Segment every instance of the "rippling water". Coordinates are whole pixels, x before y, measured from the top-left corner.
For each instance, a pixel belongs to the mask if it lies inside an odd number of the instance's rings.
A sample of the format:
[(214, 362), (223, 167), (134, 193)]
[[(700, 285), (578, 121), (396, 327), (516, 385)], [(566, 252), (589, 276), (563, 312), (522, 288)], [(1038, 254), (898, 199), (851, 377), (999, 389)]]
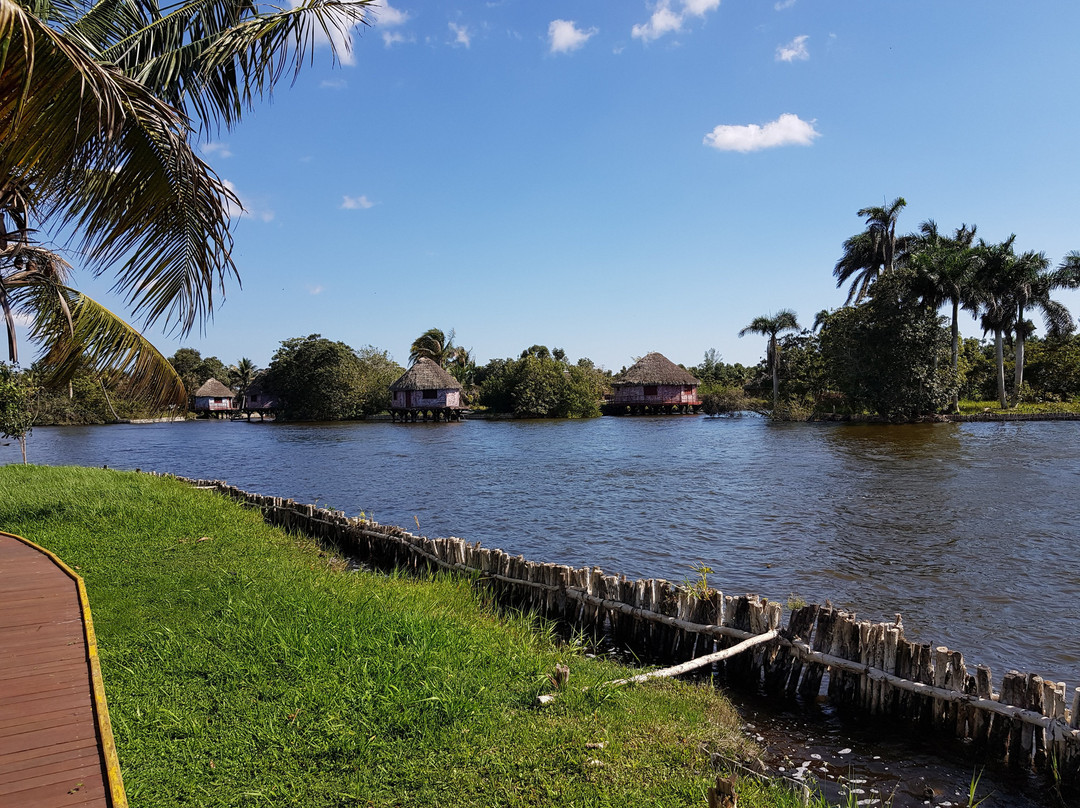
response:
[[(1080, 422), (906, 425), (778, 424), (755, 418), (662, 417), (555, 421), (396, 425), (384, 422), (312, 425), (213, 422), (36, 429), (28, 442), (31, 462), (150, 470), (223, 479), (246, 490), (323, 504), (411, 528), (430, 536), (453, 535), (537, 560), (601, 567), (609, 573), (683, 581), (696, 561), (714, 568), (709, 583), (729, 593), (754, 592), (783, 602), (792, 594), (811, 602), (831, 601), (876, 620), (902, 613), (908, 636), (963, 651), (969, 664), (990, 664), (997, 680), (1011, 667), (1080, 685), (1080, 568), (1074, 503), (1080, 487)], [(17, 462), (18, 446), (0, 447), (0, 462)]]

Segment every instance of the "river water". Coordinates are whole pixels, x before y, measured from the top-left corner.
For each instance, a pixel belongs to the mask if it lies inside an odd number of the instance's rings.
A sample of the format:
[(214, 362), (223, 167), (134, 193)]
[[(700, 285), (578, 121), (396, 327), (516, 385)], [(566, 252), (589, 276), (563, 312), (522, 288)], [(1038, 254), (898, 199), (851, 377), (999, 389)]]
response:
[[(1080, 686), (1080, 555), (1076, 511), (1080, 480), (1080, 422), (873, 425), (776, 423), (752, 416), (737, 418), (672, 417), (400, 425), (383, 422), (306, 425), (209, 421), (183, 423), (35, 429), (27, 444), (30, 462), (149, 470), (224, 480), (246, 490), (322, 504), (434, 536), (452, 535), (541, 561), (602, 567), (608, 573), (683, 581), (700, 561), (713, 569), (708, 583), (728, 593), (834, 603), (876, 620), (902, 613), (907, 636), (964, 651), (967, 664), (989, 664), (997, 679), (1010, 667)], [(0, 462), (18, 462), (18, 446), (0, 446)]]
[[(1080, 422), (877, 425), (775, 423), (755, 417), (668, 417), (572, 421), (472, 421), (444, 424), (355, 423), (304, 425), (207, 421), (183, 423), (35, 429), (27, 444), (30, 462), (148, 470), (224, 480), (243, 489), (365, 514), (433, 537), (452, 535), (541, 561), (594, 566), (633, 577), (694, 578), (693, 564), (707, 564), (709, 584), (731, 594), (752, 592), (774, 599), (833, 603), (875, 620), (902, 614), (907, 636), (963, 651), (968, 665), (989, 664), (997, 682), (1010, 667), (1080, 686), (1080, 546), (1077, 541), (1076, 496), (1080, 488)], [(924, 780), (936, 785), (938, 805), (956, 804), (972, 771), (965, 760), (947, 767), (883, 746), (833, 716), (769, 716), (751, 711), (747, 720), (767, 735), (775, 760), (814, 753), (895, 792), (894, 805), (921, 805)], [(1031, 782), (995, 781), (1007, 805), (1030, 805)], [(18, 445), (0, 445), (0, 463), (19, 462)], [(882, 760), (910, 758), (904, 780)]]

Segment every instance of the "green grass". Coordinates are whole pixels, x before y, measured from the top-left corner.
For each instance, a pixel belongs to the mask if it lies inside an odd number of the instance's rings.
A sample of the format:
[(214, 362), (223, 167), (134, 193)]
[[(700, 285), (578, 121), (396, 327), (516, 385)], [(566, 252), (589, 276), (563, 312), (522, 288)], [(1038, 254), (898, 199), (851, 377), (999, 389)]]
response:
[[(392, 806), (703, 805), (712, 777), (710, 752), (736, 756), (747, 749), (727, 700), (710, 688), (667, 681), (617, 689), (601, 685), (629, 672), (557, 641), (544, 624), (525, 616), (500, 616), (467, 581), (440, 577), (424, 580), (346, 571), (341, 561), (304, 538), (286, 535), (230, 501), (170, 480), (87, 468), (0, 467), (0, 527), (52, 549), (86, 580), (97, 632), (109, 705), (128, 796), (133, 806)], [(562, 661), (572, 669), (569, 684), (553, 706), (535, 709), (536, 695), (549, 691), (548, 674)], [(775, 797), (746, 795), (742, 806), (773, 805)]]
[(1080, 402), (1022, 402), (1017, 405), (1002, 409), (997, 400), (989, 401), (981, 401), (961, 400), (958, 405), (961, 414), (968, 415), (988, 412), (997, 414), (1006, 413), (1040, 414), (1045, 413), (1080, 412)]

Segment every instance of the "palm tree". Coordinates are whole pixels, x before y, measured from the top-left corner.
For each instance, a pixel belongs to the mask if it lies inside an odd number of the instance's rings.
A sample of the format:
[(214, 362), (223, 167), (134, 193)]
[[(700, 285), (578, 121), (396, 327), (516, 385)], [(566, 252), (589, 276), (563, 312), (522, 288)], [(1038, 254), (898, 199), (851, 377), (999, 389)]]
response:
[[(977, 227), (962, 224), (951, 237), (940, 235), (936, 222), (929, 220), (921, 224), (919, 234), (909, 245), (909, 262), (916, 273), (915, 285), (925, 303), (935, 309), (946, 303), (951, 304), (952, 366), (954, 378), (959, 378), (959, 334), (958, 321), (960, 308), (975, 305), (975, 254), (972, 247)], [(958, 411), (958, 387), (954, 387), (951, 402), (951, 411)]]
[(428, 358), (445, 368), (453, 362), (459, 351), (457, 347), (452, 344), (455, 334), (452, 328), (448, 335), (438, 328), (430, 328), (421, 335), (411, 344), (409, 360), (411, 364), (422, 358)]
[(33, 3), (28, 0), (0, 0), (0, 259), (0, 300), (12, 362), (18, 359), (14, 322), (19, 314), (31, 317), (31, 339), (45, 348), (51, 383), (64, 383), (86, 361), (97, 370), (126, 369), (142, 392), (159, 404), (185, 401), (184, 387), (169, 364), (135, 328), (70, 285), (71, 266), (33, 239), (35, 232), (66, 236), (82, 267), (98, 275), (114, 270), (115, 288), (147, 326), (169, 322), (183, 334), (206, 321), (213, 309), (215, 292), (237, 273), (232, 260), (229, 209), (239, 202), (191, 146), (191, 120), (231, 127), (258, 96), (269, 92), (290, 66), (295, 76), (320, 32), (344, 31), (360, 19), (369, 0), (309, 0), (293, 10), (273, 12), (240, 0), (206, 0), (161, 9), (154, 0), (132, 4)]
[(1030, 251), (1019, 256), (1008, 276), (1008, 296), (1016, 307), (1016, 320), (1014, 396), (1018, 402), (1023, 379), (1025, 340), (1031, 329), (1027, 325), (1026, 312), (1033, 309), (1040, 311), (1048, 332), (1052, 334), (1069, 333), (1073, 328), (1073, 317), (1064, 305), (1049, 297), (1056, 289), (1080, 287), (1080, 263), (1067, 257), (1058, 268), (1050, 271), (1050, 263), (1044, 253)]
[(1015, 233), (1003, 242), (991, 245), (980, 239), (975, 254), (975, 298), (978, 308), (982, 312), (980, 319), (984, 334), (990, 330), (994, 332), (997, 387), (999, 406), (1003, 409), (1007, 407), (1004, 376), (1004, 336), (1012, 331), (1015, 325), (1016, 309), (1008, 295), (1008, 278), (1016, 258), (1013, 248)]
[(829, 309), (823, 309), (818, 311), (815, 315), (811, 330), (813, 333), (817, 333), (825, 328), (832, 313)]
[(903, 197), (899, 197), (887, 206), (866, 207), (859, 210), (856, 215), (865, 218), (866, 228), (863, 232), (849, 238), (843, 244), (844, 253), (834, 268), (838, 288), (851, 281), (846, 305), (860, 302), (867, 296), (870, 286), (880, 273), (891, 272), (896, 266), (905, 246), (906, 238), (896, 236), (896, 227), (898, 216), (907, 203)]
[(737, 334), (740, 338), (749, 333), (753, 333), (770, 336), (767, 351), (767, 364), (771, 371), (773, 386), (773, 408), (777, 408), (779, 392), (779, 353), (778, 334), (785, 331), (800, 330), (801, 326), (797, 323), (797, 316), (794, 311), (786, 309), (778, 312), (774, 315), (757, 317)]
[(254, 362), (245, 357), (240, 359), (236, 365), (229, 368), (229, 384), (236, 390), (241, 402), (241, 408), (246, 407), (246, 393), (258, 373), (258, 369)]

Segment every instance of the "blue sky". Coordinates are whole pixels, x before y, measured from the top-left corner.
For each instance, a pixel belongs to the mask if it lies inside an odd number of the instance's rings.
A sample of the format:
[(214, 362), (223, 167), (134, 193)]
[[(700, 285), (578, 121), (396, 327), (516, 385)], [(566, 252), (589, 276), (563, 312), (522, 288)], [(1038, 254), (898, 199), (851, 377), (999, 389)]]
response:
[[(1077, 144), (1080, 3), (990, 0), (659, 0), (502, 1), (433, 3), (394, 0), (356, 37), (350, 62), (333, 69), (325, 47), (293, 87), (284, 84), (233, 131), (205, 134), (202, 152), (244, 201), (234, 253), (244, 287), (233, 284), (205, 333), (184, 338), (147, 332), (166, 355), (185, 345), (232, 363), (244, 355), (265, 367), (282, 339), (315, 333), (359, 347), (374, 344), (405, 365), (411, 340), (431, 326), (452, 329), (481, 363), (541, 343), (616, 370), (651, 350), (690, 366), (715, 347), (727, 362), (755, 363), (764, 355), (764, 341), (736, 334), (756, 316), (791, 307), (808, 326), (817, 310), (843, 304), (831, 273), (845, 238), (863, 229), (856, 210), (904, 196), (909, 201), (899, 228), (909, 232), (931, 217), (946, 231), (969, 222), (990, 242), (1016, 232), (1018, 250), (1043, 250), (1054, 264), (1080, 246)], [(1080, 294), (1060, 297), (1080, 315)], [(965, 333), (979, 335), (973, 320), (964, 320)]]

